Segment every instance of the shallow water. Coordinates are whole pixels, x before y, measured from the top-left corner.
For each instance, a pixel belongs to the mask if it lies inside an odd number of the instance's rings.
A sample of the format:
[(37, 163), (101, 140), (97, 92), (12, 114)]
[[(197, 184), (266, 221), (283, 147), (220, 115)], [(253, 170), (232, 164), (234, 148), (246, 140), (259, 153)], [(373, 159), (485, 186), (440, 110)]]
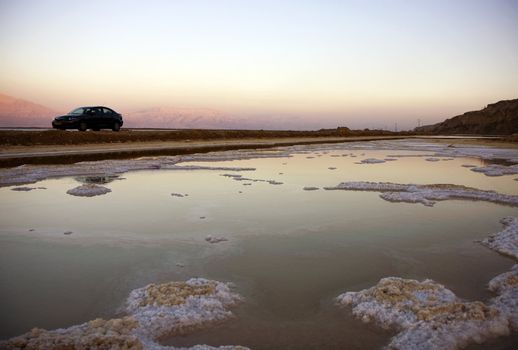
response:
[[(431, 208), (416, 204), (385, 202), (374, 192), (324, 191), (303, 191), (304, 186), (334, 186), (343, 181), (388, 181), (402, 183), (450, 183), (518, 195), (518, 185), (513, 176), (491, 177), (465, 169), (462, 164), (482, 165), (483, 161), (473, 158), (457, 158), (447, 161), (429, 162), (423, 157), (406, 157), (380, 164), (355, 164), (363, 159), (413, 153), (409, 151), (354, 150), (324, 151), (313, 145), (305, 153), (286, 158), (269, 158), (193, 164), (258, 168), (246, 172), (160, 170), (132, 172), (105, 184), (112, 192), (103, 196), (84, 198), (67, 195), (65, 191), (89, 180), (71, 177), (41, 181), (35, 184), (48, 189), (23, 192), (0, 189), (0, 340), (25, 332), (35, 326), (50, 329), (69, 326), (95, 318), (114, 316), (131, 290), (152, 282), (179, 280), (197, 276), (235, 283), (237, 291), (244, 296), (245, 302), (235, 309), (236, 319), (206, 330), (179, 337), (164, 339), (163, 343), (185, 346), (203, 343), (213, 345), (238, 344), (257, 349), (287, 348), (298, 349), (368, 349), (382, 347), (392, 334), (354, 319), (348, 309), (338, 309), (332, 300), (341, 292), (371, 287), (382, 277), (431, 278), (444, 284), (462, 298), (483, 301), (491, 297), (485, 286), (492, 277), (509, 269), (514, 261), (473, 242), (501, 229), (501, 217), (518, 214), (518, 209), (490, 203), (455, 200), (440, 202)], [(248, 178), (284, 182), (280, 186), (264, 182), (236, 181), (223, 173), (238, 174)], [(210, 244), (204, 240), (208, 234), (229, 238), (227, 242)], [(185, 197), (172, 197), (171, 193), (189, 194)]]

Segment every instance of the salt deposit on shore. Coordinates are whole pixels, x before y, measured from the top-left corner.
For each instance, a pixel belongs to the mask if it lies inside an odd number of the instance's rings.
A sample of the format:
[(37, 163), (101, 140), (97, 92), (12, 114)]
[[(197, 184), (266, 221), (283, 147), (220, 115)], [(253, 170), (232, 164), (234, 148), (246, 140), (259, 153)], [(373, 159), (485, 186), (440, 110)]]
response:
[(505, 166), (503, 165), (496, 164), (493, 164), (482, 167), (474, 167), (470, 169), (471, 171), (478, 172), (482, 173), (487, 176), (495, 176), (514, 175), (518, 174), (518, 165)]
[[(234, 151), (217, 153), (210, 156), (204, 155), (184, 157), (177, 156), (169, 157), (152, 157), (123, 160), (109, 160), (89, 162), (81, 162), (73, 164), (61, 165), (24, 165), (12, 168), (0, 169), (0, 187), (33, 183), (49, 178), (80, 175), (84, 177), (87, 176), (95, 176), (112, 177), (129, 171), (161, 169), (170, 170), (184, 170), (188, 171), (201, 170), (230, 171), (254, 171), (256, 168), (246, 167), (218, 167), (191, 165), (182, 166), (177, 164), (181, 162), (194, 161), (217, 161), (241, 159), (258, 158), (262, 157), (257, 152), (244, 155), (244, 152)], [(283, 157), (288, 155), (283, 153)], [(274, 153), (271, 157), (276, 157)]]
[(346, 190), (383, 192), (380, 196), (383, 199), (392, 202), (421, 203), (426, 206), (433, 206), (438, 201), (453, 199), (463, 199), (479, 201), (485, 201), (512, 206), (518, 206), (518, 196), (502, 194), (494, 191), (487, 191), (458, 185), (446, 184), (425, 185), (405, 184), (399, 184), (387, 182), (370, 182), (360, 181), (358, 182), (344, 182), (334, 187), (325, 187), (326, 190)]
[[(65, 165), (24, 165), (13, 168), (0, 169), (0, 187), (33, 183), (52, 177), (75, 176), (112, 176), (131, 171), (159, 169), (195, 171), (195, 170), (252, 171), (256, 168), (209, 167), (196, 165), (189, 165), (181, 166), (180, 163), (193, 162), (212, 162), (264, 158), (288, 158), (296, 154), (305, 154), (311, 152), (320, 157), (330, 151), (363, 150), (391, 150), (421, 152), (428, 152), (423, 154), (389, 155), (385, 156), (390, 159), (395, 159), (403, 157), (446, 157), (450, 159), (454, 157), (475, 157), (487, 160), (504, 160), (511, 163), (518, 163), (518, 152), (513, 149), (506, 149), (465, 145), (466, 146), (448, 147), (447, 145), (415, 140), (355, 142), (332, 144), (321, 144), (312, 146), (302, 145), (275, 148), (267, 151), (243, 150), (176, 156), (149, 157), (125, 160), (109, 160), (90, 162), (83, 162)], [(472, 170), (491, 176), (518, 174), (518, 165), (490, 165), (492, 166), (473, 168)], [(355, 153), (350, 153), (350, 157), (356, 157)], [(282, 165), (287, 165), (286, 161)]]
[[(125, 317), (107, 320), (97, 319), (72, 327), (50, 331), (36, 328), (27, 333), (0, 343), (0, 348), (8, 350), (21, 349), (123, 349), (175, 350), (173, 346), (163, 346), (158, 343), (159, 338), (166, 335), (178, 335), (208, 326), (235, 317), (229, 309), (237, 304), (241, 299), (239, 295), (231, 291), (229, 285), (220, 282), (197, 278), (182, 282), (172, 282), (160, 284), (152, 284), (132, 291), (127, 299), (125, 310), (129, 315)], [(239, 346), (224, 346), (216, 348), (204, 345), (198, 345), (188, 349), (247, 349)]]
[(106, 194), (112, 191), (111, 190), (111, 189), (98, 185), (94, 184), (86, 184), (79, 186), (69, 190), (66, 193), (70, 195), (84, 197), (90, 197), (102, 195)]
[(489, 283), (489, 289), (499, 295), (490, 301), (491, 305), (496, 308), (502, 313), (508, 317), (511, 326), (514, 331), (518, 331), (518, 264), (513, 266), (512, 270), (495, 277)]
[(490, 338), (507, 335), (510, 333), (508, 317), (496, 308), (480, 302), (471, 302), (463, 301), (442, 285), (431, 280), (420, 281), (394, 277), (382, 278), (376, 286), (359, 292), (347, 292), (337, 297), (338, 304), (344, 306), (352, 306), (353, 314), (365, 322), (373, 322), (386, 329), (390, 329), (400, 332), (392, 338), (388, 348), (397, 349), (454, 349), (463, 348), (471, 343), (480, 343)]
[(507, 217), (501, 220), (501, 222), (504, 226), (504, 230), (494, 233), (490, 234), (487, 238), (481, 241), (482, 244), (502, 254), (518, 259), (518, 218), (514, 217)]
[[(513, 330), (518, 332), (518, 265), (514, 265), (511, 271), (503, 273), (489, 281), (488, 288), (497, 295), (486, 303), (463, 301), (442, 285), (431, 280), (420, 281), (395, 277), (382, 278), (374, 287), (357, 292), (346, 292), (337, 297), (337, 303), (342, 306), (351, 306), (353, 314), (365, 322), (373, 322), (386, 329), (390, 329), (400, 332), (392, 338), (388, 348), (393, 349), (461, 349), (472, 343), (481, 343), (490, 338), (507, 335)], [(492, 234), (481, 243), (501, 253), (518, 259), (518, 218), (508, 217), (501, 220), (505, 230)], [(396, 183), (386, 187), (397, 188)]]

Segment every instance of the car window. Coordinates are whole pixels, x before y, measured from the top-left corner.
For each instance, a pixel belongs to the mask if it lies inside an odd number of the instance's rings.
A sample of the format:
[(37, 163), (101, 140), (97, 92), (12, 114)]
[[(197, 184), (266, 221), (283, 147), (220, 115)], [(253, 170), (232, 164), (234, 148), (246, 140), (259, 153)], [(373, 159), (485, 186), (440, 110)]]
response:
[(79, 115), (83, 114), (84, 109), (82, 108), (79, 108), (75, 109), (68, 113), (70, 115)]
[(113, 112), (109, 109), (105, 108), (103, 108), (103, 111), (105, 115), (111, 115), (112, 113)]
[(98, 112), (96, 108), (89, 108), (85, 110), (85, 114), (90, 116), (98, 114)]

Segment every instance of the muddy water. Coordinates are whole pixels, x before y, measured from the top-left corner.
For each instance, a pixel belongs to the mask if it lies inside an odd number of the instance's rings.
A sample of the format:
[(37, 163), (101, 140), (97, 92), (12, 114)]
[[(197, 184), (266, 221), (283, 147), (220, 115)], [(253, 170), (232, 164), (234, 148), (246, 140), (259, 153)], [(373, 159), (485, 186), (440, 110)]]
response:
[[(100, 180), (71, 177), (42, 181), (37, 184), (48, 189), (20, 193), (3, 187), (0, 192), (0, 339), (23, 333), (35, 326), (49, 329), (65, 327), (99, 317), (111, 317), (117, 314), (129, 291), (149, 283), (184, 279), (197, 276), (232, 282), (246, 301), (235, 310), (237, 318), (207, 330), (163, 340), (164, 344), (186, 346), (203, 343), (212, 345), (239, 344), (258, 349), (286, 348), (291, 349), (372, 349), (385, 345), (392, 334), (352, 318), (349, 310), (336, 308), (332, 299), (342, 292), (370, 287), (383, 277), (430, 278), (444, 284), (462, 298), (482, 301), (491, 297), (485, 285), (494, 276), (509, 269), (514, 262), (474, 242), (502, 228), (498, 221), (505, 216), (518, 214), (518, 209), (484, 202), (456, 201), (439, 202), (432, 208), (416, 204), (384, 202), (374, 192), (304, 191), (303, 186), (333, 186), (343, 181), (388, 181), (404, 183), (452, 183), (518, 195), (518, 183), (513, 176), (491, 177), (462, 168), (462, 164), (483, 165), (475, 158), (457, 158), (449, 161), (429, 162), (420, 157), (408, 157), (381, 164), (354, 164), (364, 158), (383, 158), (388, 154), (412, 154), (398, 151), (331, 151), (326, 153), (317, 150), (287, 158), (270, 158), (199, 164), (223, 166), (256, 167), (257, 171), (235, 172), (211, 171), (145, 171), (123, 174), (124, 179), (102, 179), (113, 192), (103, 196), (84, 199), (67, 195), (65, 191), (82, 183)], [(264, 182), (238, 181), (223, 177), (224, 173), (240, 174), (247, 178), (283, 182), (279, 186)], [(209, 244), (204, 240), (208, 234), (228, 237), (228, 242)], [(171, 197), (172, 192), (189, 195), (185, 197)]]

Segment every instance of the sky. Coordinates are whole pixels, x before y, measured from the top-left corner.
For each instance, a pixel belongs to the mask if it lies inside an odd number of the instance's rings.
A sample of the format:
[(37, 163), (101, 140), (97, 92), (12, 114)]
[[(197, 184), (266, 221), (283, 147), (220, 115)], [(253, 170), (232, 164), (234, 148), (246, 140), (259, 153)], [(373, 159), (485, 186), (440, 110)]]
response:
[(61, 110), (70, 110), (79, 105), (104, 104), (122, 112), (152, 107), (209, 108), (237, 118), (294, 118), (304, 125), (331, 127), (343, 125), (355, 128), (394, 128), (397, 122), (400, 129), (415, 127), (420, 119), (422, 124), (432, 123), (504, 99), (518, 98), (518, 1), (510, 0), (352, 1), (306, 0), (235, 0), (150, 0), (146, 1), (0, 0), (0, 92)]

